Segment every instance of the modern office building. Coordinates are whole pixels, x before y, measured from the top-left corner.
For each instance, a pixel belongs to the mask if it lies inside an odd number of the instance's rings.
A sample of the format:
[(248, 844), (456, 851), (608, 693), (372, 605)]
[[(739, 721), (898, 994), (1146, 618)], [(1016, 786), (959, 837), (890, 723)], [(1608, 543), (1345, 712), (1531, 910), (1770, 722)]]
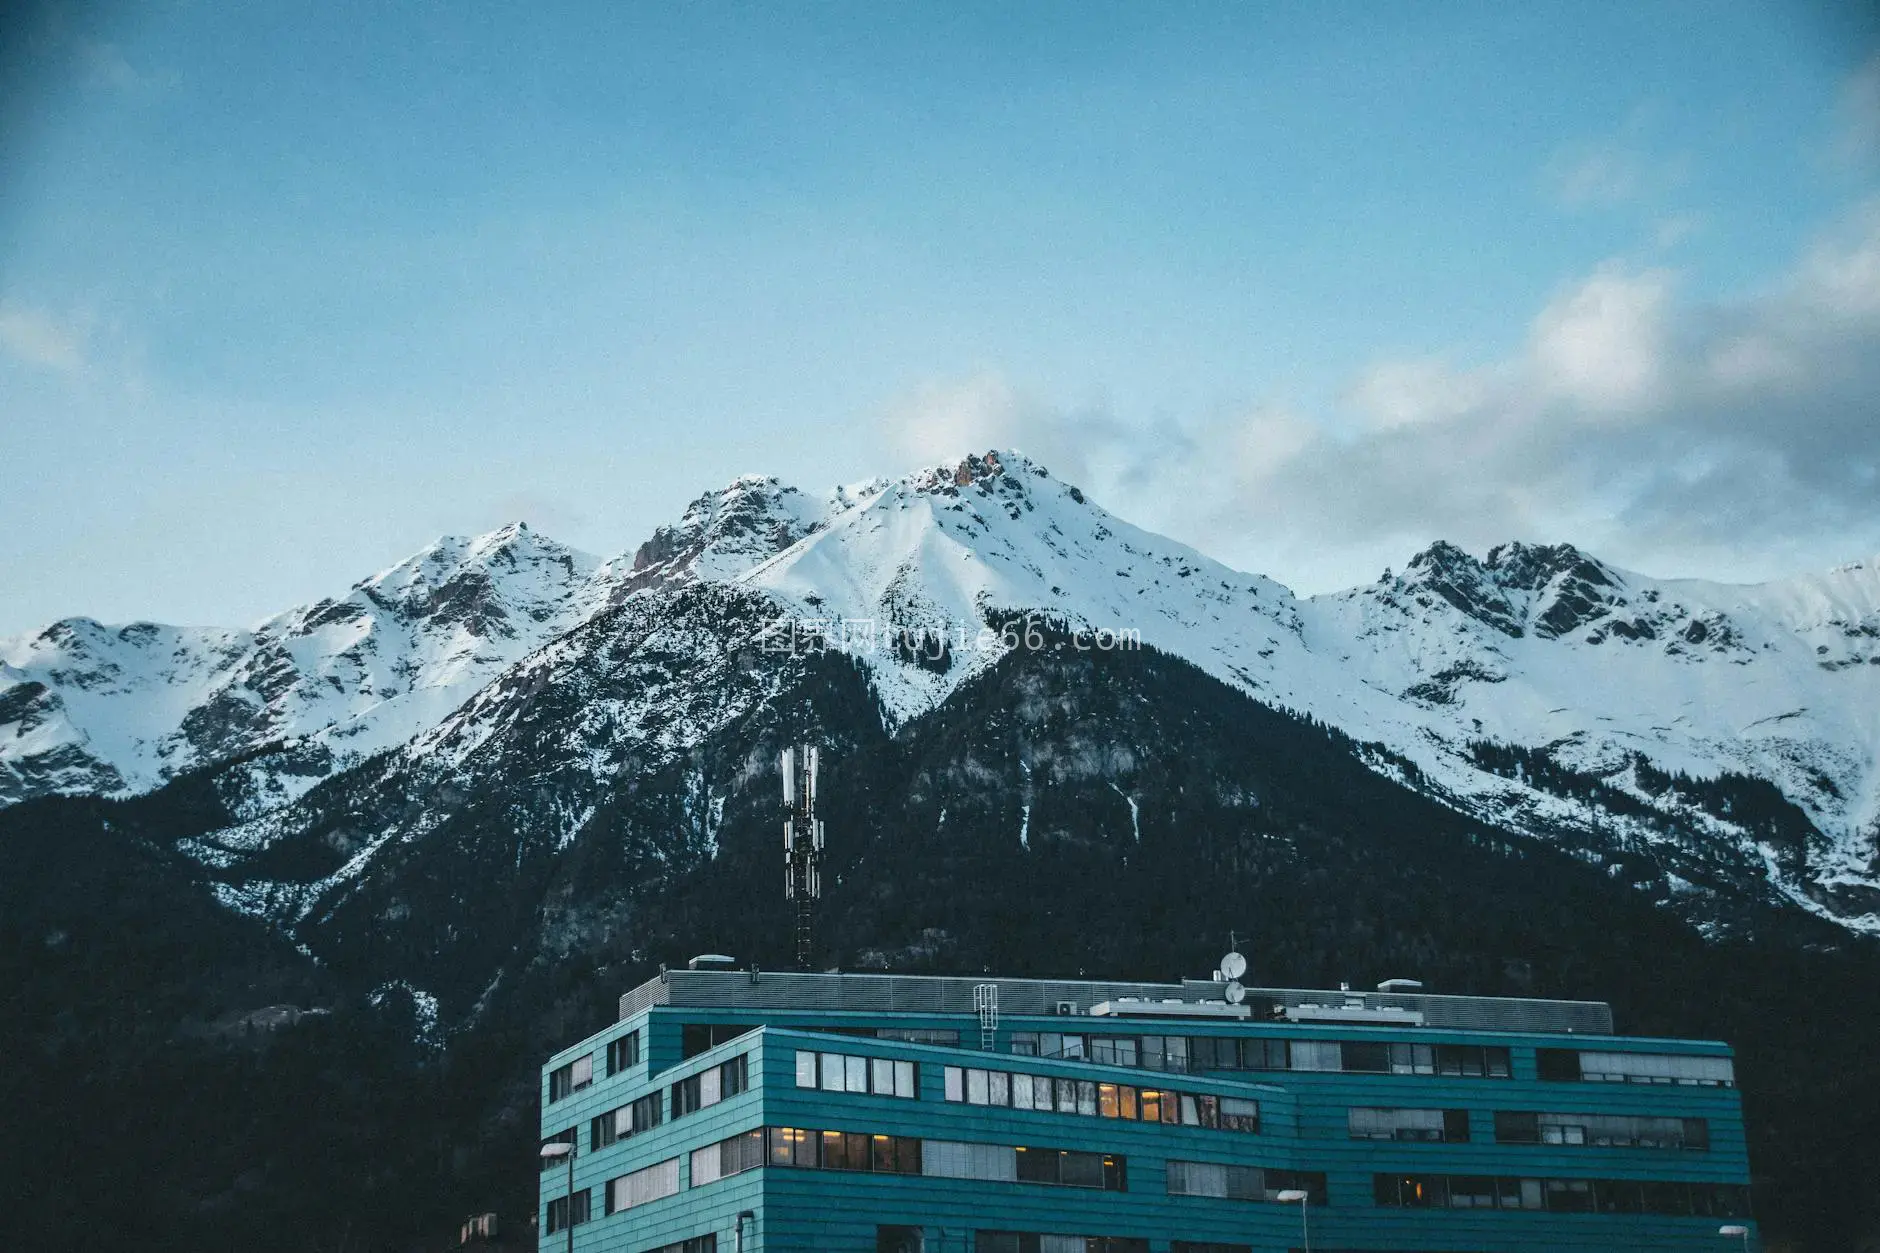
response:
[(626, 993), (615, 1025), (549, 1059), (542, 1078), (543, 1158), (541, 1248), (597, 1253), (865, 1253), (1247, 1253), (1267, 1250), (1558, 1253), (1597, 1250), (1737, 1250), (1753, 1244), (1744, 1133), (1730, 1050), (1721, 1043), (1618, 1036), (1605, 1003), (1431, 995), (1396, 980), (1375, 992), (1243, 988), (1225, 978), (1168, 984), (761, 972), (731, 969), (728, 959), (702, 959)]

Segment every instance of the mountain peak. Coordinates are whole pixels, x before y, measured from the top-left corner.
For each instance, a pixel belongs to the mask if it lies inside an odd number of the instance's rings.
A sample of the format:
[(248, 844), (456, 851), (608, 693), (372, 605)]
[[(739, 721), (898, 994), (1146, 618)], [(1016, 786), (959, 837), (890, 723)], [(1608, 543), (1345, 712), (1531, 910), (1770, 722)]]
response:
[(634, 551), (630, 561), (610, 563), (610, 569), (625, 564), (624, 574), (612, 579), (610, 596), (616, 601), (652, 585), (699, 578), (725, 578), (761, 562), (824, 525), (828, 516), (853, 506), (853, 493), (866, 491), (868, 484), (856, 489), (838, 489), (822, 502), (773, 476), (750, 474), (738, 477), (720, 489), (701, 494), (689, 504), (677, 524), (662, 525)]

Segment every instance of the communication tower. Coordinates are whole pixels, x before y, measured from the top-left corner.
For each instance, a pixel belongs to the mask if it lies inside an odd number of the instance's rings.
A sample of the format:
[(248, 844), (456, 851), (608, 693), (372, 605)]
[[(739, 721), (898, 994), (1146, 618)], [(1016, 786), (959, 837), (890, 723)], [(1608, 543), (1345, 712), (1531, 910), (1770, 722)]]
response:
[(821, 863), (824, 846), (824, 824), (814, 816), (820, 756), (817, 746), (806, 745), (784, 750), (781, 755), (787, 883), (787, 899), (795, 905), (795, 937), (796, 965), (802, 970), (811, 970), (813, 961), (815, 911), (821, 896)]

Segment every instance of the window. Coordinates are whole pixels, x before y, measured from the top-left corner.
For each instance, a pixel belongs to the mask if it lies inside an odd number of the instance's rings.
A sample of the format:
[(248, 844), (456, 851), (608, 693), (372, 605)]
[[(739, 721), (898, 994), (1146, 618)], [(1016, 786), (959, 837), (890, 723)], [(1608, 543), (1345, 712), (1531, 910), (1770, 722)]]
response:
[(1117, 1191), (1127, 1191), (1126, 1160), (1119, 1155), (1070, 1150), (927, 1140), (922, 1142), (921, 1173), (934, 1177), (1039, 1183)]
[(1729, 1057), (1581, 1051), (1578, 1056), (1580, 1080), (1597, 1082), (1621, 1082), (1665, 1085), (1734, 1086), (1733, 1062)]
[(682, 1025), (682, 1060), (696, 1056), (712, 1048), (740, 1037), (755, 1029), (752, 1024), (719, 1024), (687, 1023)]
[(933, 1177), (990, 1181), (1017, 1181), (1016, 1150), (1011, 1146), (932, 1140), (923, 1140), (921, 1144), (922, 1162), (921, 1173)]
[(1506, 1144), (1540, 1144), (1539, 1115), (1531, 1112), (1505, 1111), (1496, 1111), (1494, 1115), (1494, 1130), (1497, 1143)]
[(640, 1039), (639, 1034), (636, 1030), (609, 1043), (607, 1047), (607, 1074), (611, 1076), (622, 1072), (638, 1064), (640, 1057)]
[(1015, 1151), (1016, 1179), (1021, 1182), (1042, 1183), (1116, 1191), (1127, 1191), (1126, 1162), (1122, 1156), (1082, 1151), (1027, 1147), (1018, 1147)]
[(591, 1216), (591, 1199), (590, 1190), (584, 1189), (571, 1195), (552, 1199), (547, 1203), (546, 1232), (553, 1233), (587, 1222)]
[(877, 1227), (876, 1244), (876, 1253), (925, 1253), (924, 1229), (918, 1227), (895, 1225), (881, 1225)]
[(798, 1128), (774, 1127), (767, 1129), (768, 1163), (773, 1166), (817, 1167), (818, 1132)]
[(1435, 1073), (1446, 1076), (1509, 1078), (1511, 1074), (1509, 1051), (1506, 1047), (1440, 1044), (1434, 1046)]
[(835, 1092), (859, 1093), (915, 1099), (918, 1095), (918, 1073), (916, 1063), (886, 1058), (870, 1058), (832, 1053), (822, 1053), (800, 1050), (795, 1055), (796, 1085), (801, 1088), (815, 1088)]
[(998, 1231), (975, 1231), (973, 1241), (973, 1253), (1148, 1253), (1147, 1239), (1135, 1237), (1080, 1236)]
[(764, 1129), (757, 1128), (704, 1147), (691, 1153), (691, 1187), (698, 1187), (764, 1165), (766, 1155)]
[(766, 1130), (767, 1150), (763, 1164), (801, 1168), (864, 1171), (880, 1173), (923, 1174), (923, 1142), (915, 1138), (866, 1133), (774, 1127)]
[(1386, 1042), (1356, 1041), (1346, 1041), (1341, 1044), (1341, 1063), (1343, 1071), (1366, 1073), (1391, 1073), (1391, 1046)]
[(742, 1054), (717, 1066), (673, 1083), (671, 1089), (672, 1118), (676, 1119), (718, 1103), (745, 1090), (748, 1085), (748, 1054)]
[(905, 1028), (887, 1028), (879, 1028), (875, 1033), (875, 1038), (921, 1044), (954, 1047), (959, 1046), (960, 1036), (957, 1029)]
[(1310, 1040), (1292, 1041), (1291, 1056), (1291, 1069), (1298, 1071), (1337, 1071), (1342, 1069), (1342, 1045), (1336, 1041)]
[(1541, 1210), (1557, 1212), (1647, 1214), (1747, 1217), (1749, 1213), (1748, 1189), (1742, 1185), (1659, 1181), (1526, 1178), (1382, 1174), (1374, 1176), (1374, 1201), (1379, 1206), (1415, 1208), (1487, 1208)]
[(1576, 1082), (1581, 1080), (1580, 1055), (1576, 1050), (1541, 1048), (1536, 1050), (1537, 1070), (1538, 1078), (1544, 1081), (1569, 1081)]
[(662, 1108), (660, 1091), (656, 1090), (642, 1098), (592, 1120), (590, 1132), (591, 1148), (597, 1150), (660, 1125)]
[(1261, 1202), (1275, 1202), (1281, 1191), (1296, 1189), (1308, 1192), (1310, 1204), (1325, 1204), (1325, 1175), (1321, 1172), (1303, 1172), (1214, 1163), (1172, 1161), (1166, 1162), (1166, 1189), (1169, 1195), (1206, 1197)]
[(593, 1055), (589, 1054), (579, 1058), (551, 1072), (549, 1078), (549, 1102), (553, 1103), (591, 1085), (593, 1078)]
[(1466, 1110), (1351, 1107), (1348, 1111), (1348, 1131), (1350, 1139), (1440, 1142), (1467, 1142), (1469, 1138), (1469, 1118)]
[(605, 1212), (609, 1214), (621, 1212), (677, 1193), (679, 1189), (679, 1159), (674, 1157), (612, 1180), (608, 1183), (606, 1193), (607, 1203)]
[(1702, 1118), (1691, 1118), (1581, 1113), (1535, 1113), (1512, 1111), (1496, 1112), (1496, 1141), (1504, 1143), (1607, 1147), (1635, 1147), (1704, 1150), (1709, 1148), (1708, 1122)]
[[(949, 1066), (944, 1069), (944, 1091), (947, 1101), (1137, 1121), (1162, 1122), (1250, 1132), (1259, 1132), (1259, 1107), (1256, 1101), (1203, 1094), (1181, 1093), (1122, 1084)], [(804, 1084), (807, 1072), (799, 1054), (799, 1084)]]
[[(564, 1143), (574, 1147), (578, 1142), (578, 1131), (576, 1127), (571, 1127), (542, 1141), (542, 1147), (557, 1143)], [(551, 1169), (565, 1169), (565, 1162), (562, 1158), (541, 1157), (540, 1162), (540, 1170), (545, 1172)]]

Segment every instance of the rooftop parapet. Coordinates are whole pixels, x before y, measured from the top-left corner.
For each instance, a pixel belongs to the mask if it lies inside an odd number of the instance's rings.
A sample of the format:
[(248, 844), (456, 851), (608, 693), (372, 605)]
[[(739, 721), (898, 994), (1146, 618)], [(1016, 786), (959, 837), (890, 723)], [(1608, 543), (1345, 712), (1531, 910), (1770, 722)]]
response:
[[(618, 1011), (622, 1021), (654, 1005), (708, 1009), (975, 1016), (974, 988), (995, 984), (1002, 1016), (1075, 1016), (1116, 1022), (1161, 1016), (1186, 1019), (1217, 1016), (1216, 1010), (1197, 1013), (1197, 1006), (1226, 1006), (1226, 981), (1184, 980), (1178, 983), (1158, 983), (881, 974), (670, 970), (621, 996)], [(1350, 1025), (1417, 1025), (1442, 1029), (1536, 1033), (1613, 1034), (1612, 1008), (1605, 1002), (1337, 990), (1246, 987), (1244, 1005), (1253, 1021), (1338, 1022)], [(1237, 1014), (1219, 1011), (1218, 1016), (1240, 1020)]]

